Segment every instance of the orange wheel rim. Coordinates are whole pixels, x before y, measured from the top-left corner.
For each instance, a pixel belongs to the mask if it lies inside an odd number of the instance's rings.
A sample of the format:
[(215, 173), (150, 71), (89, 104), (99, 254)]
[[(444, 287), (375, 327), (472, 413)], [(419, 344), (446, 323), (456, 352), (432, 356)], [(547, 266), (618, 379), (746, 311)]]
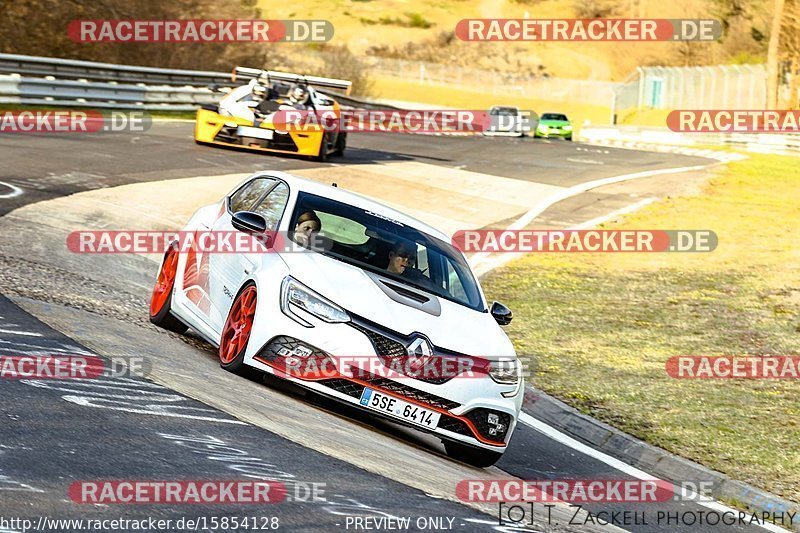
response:
[(171, 294), (173, 288), (177, 270), (178, 256), (177, 252), (174, 248), (170, 248), (161, 266), (154, 289), (152, 294), (150, 306), (150, 315), (155, 316), (161, 311), (168, 300)]
[(244, 350), (248, 343), (253, 324), (256, 307), (256, 289), (253, 285), (244, 290), (234, 302), (224, 326), (220, 344), (219, 356), (222, 363), (229, 364)]

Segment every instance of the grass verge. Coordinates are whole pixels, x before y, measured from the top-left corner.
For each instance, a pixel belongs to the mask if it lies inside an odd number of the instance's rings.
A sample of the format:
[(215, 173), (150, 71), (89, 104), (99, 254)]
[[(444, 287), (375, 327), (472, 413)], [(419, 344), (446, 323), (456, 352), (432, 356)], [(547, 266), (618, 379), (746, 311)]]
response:
[(719, 237), (719, 247), (709, 254), (532, 254), (487, 276), (483, 286), (490, 297), (507, 303), (516, 316), (508, 331), (519, 353), (535, 357), (534, 385), (582, 411), (657, 446), (799, 503), (800, 497), (800, 384), (795, 380), (675, 380), (666, 376), (665, 361), (673, 355), (800, 355), (800, 253), (793, 240), (800, 225), (800, 170), (797, 157), (754, 155), (748, 160), (730, 164), (708, 183), (702, 195), (668, 199), (652, 205), (604, 228), (673, 229), (713, 229)]

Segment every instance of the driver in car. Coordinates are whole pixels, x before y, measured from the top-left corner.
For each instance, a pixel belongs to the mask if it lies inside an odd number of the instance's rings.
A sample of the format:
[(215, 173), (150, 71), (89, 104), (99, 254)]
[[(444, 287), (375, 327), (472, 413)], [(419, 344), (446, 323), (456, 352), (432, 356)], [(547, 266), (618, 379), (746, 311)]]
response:
[(407, 269), (412, 257), (416, 256), (416, 250), (412, 249), (411, 245), (401, 241), (395, 245), (389, 253), (389, 262), (387, 268), (388, 272), (399, 275), (402, 275)]
[(301, 84), (296, 84), (290, 89), (289, 96), (289, 101), (288, 103), (296, 109), (305, 109), (309, 107), (310, 94), (308, 88)]
[(253, 79), (247, 84), (236, 88), (232, 90), (220, 100), (219, 109), (221, 115), (228, 116), (240, 117), (250, 121), (255, 121), (256, 117), (255, 111), (259, 109), (259, 107), (268, 97), (268, 89), (259, 83), (258, 80)]
[(426, 276), (418, 269), (411, 265), (415, 264), (416, 256), (416, 244), (404, 241), (398, 241), (389, 253), (389, 262), (386, 268), (388, 272), (402, 277), (408, 280), (412, 283), (427, 288), (433, 288), (433, 284), (430, 279)]

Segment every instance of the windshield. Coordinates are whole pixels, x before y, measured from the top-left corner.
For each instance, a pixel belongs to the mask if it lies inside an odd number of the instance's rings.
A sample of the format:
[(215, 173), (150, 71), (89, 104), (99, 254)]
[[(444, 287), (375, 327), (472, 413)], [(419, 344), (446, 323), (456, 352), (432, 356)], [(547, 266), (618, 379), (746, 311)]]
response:
[(462, 254), (450, 244), (386, 216), (322, 197), (301, 192), (290, 223), (291, 228), (300, 227), (299, 222), (316, 218), (319, 222), (314, 248), (318, 252), (358, 267), (375, 272), (421, 290), (479, 311), (485, 311), (477, 284)]
[(517, 116), (518, 112), (518, 109), (513, 107), (493, 107), (490, 111), (490, 115), (511, 116)]
[(567, 116), (563, 114), (547, 113), (546, 113), (541, 116), (541, 120), (565, 121), (568, 121)]

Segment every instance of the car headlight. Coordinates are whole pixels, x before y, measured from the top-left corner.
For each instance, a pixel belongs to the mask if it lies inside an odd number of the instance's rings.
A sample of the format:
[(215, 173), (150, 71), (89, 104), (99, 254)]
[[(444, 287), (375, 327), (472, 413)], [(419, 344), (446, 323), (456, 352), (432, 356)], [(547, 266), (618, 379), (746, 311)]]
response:
[(569, 130), (568, 131), (573, 129), (572, 125), (567, 125), (563, 126), (564, 131), (565, 130)]
[(517, 385), (520, 379), (520, 368), (519, 361), (516, 359), (507, 360), (491, 361), (489, 372), (490, 377), (497, 383), (507, 385)]
[(541, 125), (537, 127), (537, 129), (544, 132), (548, 132), (549, 131), (549, 127), (545, 125)]
[(347, 322), (351, 319), (345, 310), (302, 284), (288, 275), (284, 280), (282, 286), (281, 307), (284, 313), (307, 327), (313, 327), (312, 325), (294, 312), (291, 306), (295, 306), (328, 323), (338, 323)]

